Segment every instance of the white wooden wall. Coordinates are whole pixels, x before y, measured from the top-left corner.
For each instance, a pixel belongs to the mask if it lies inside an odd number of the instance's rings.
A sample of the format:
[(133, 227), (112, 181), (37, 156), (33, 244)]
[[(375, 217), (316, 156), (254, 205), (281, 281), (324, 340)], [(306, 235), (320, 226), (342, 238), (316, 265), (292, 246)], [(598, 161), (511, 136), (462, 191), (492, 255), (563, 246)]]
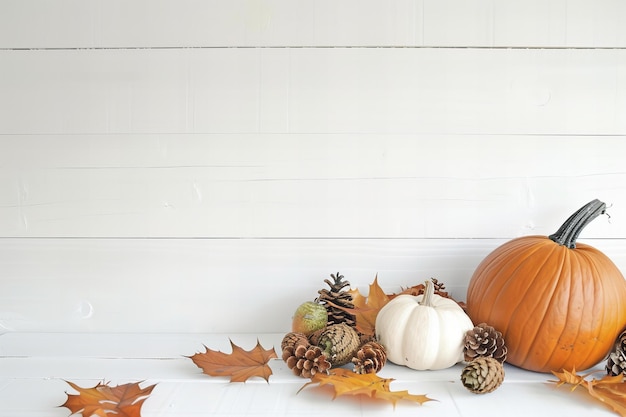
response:
[(376, 275), (389, 292), (436, 276), (461, 301), (473, 270), (487, 253), (508, 239), (526, 234), (550, 234), (575, 210), (595, 197), (608, 203), (610, 216), (594, 220), (580, 239), (605, 251), (626, 273), (626, 2), (619, 0), (400, 0), (311, 1), (307, 0), (134, 0), (5, 0), (0, 3), (0, 331), (281, 333), (289, 329), (292, 312), (301, 301), (314, 298), (328, 274), (339, 271), (364, 293)]

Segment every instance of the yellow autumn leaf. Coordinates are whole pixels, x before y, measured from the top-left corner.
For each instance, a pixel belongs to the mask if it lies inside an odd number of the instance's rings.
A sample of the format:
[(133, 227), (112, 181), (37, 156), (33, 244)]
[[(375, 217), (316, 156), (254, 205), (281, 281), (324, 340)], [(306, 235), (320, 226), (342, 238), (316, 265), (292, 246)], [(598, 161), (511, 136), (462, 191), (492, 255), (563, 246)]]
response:
[(424, 395), (420, 395), (410, 394), (407, 390), (401, 391), (390, 391), (390, 383), (394, 380), (390, 378), (382, 378), (375, 374), (358, 374), (343, 368), (337, 368), (332, 370), (329, 374), (322, 373), (318, 373), (313, 376), (310, 381), (300, 388), (299, 392), (306, 387), (316, 383), (320, 386), (328, 385), (334, 387), (334, 400), (337, 396), (348, 395), (363, 395), (372, 398), (388, 401), (392, 403), (394, 407), (399, 400), (405, 400), (422, 404), (429, 401), (437, 401)]
[(609, 407), (622, 417), (626, 417), (626, 382), (623, 375), (612, 376), (606, 375), (600, 379), (588, 379), (591, 374), (579, 375), (574, 369), (571, 371), (563, 370), (560, 372), (551, 372), (559, 379), (556, 381), (549, 381), (555, 383), (559, 386), (566, 384), (572, 385), (572, 391), (578, 387), (583, 387), (592, 398)]

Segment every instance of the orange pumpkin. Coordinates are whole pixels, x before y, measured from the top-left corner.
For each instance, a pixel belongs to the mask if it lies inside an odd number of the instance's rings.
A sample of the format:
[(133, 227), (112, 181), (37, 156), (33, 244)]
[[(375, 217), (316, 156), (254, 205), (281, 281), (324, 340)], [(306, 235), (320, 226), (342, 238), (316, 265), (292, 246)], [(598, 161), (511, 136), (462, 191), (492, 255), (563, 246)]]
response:
[(575, 243), (578, 235), (587, 224), (606, 210), (606, 204), (594, 199), (571, 216), (554, 235), (546, 236), (525, 236), (508, 241), (494, 250), (479, 264), (469, 283), (466, 302), (468, 314), (474, 323), (486, 322), (502, 332), (508, 349), (507, 362), (524, 369), (541, 372), (568, 370), (583, 370), (595, 365), (606, 357), (619, 333), (626, 325), (626, 281), (617, 266), (602, 252), (588, 245)]

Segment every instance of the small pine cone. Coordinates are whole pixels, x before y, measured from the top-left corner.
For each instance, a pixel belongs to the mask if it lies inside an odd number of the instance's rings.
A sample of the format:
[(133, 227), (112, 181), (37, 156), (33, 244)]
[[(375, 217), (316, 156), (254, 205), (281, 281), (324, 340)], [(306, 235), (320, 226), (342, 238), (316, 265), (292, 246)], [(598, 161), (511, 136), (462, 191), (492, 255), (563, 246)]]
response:
[(607, 374), (611, 376), (616, 376), (622, 374), (626, 375), (626, 329), (620, 333), (615, 342), (614, 346), (607, 359), (605, 367)]
[(294, 332), (288, 332), (283, 338), (281, 342), (281, 351), (284, 351), (286, 347), (290, 346), (294, 348), (300, 345), (310, 345), (307, 336), (302, 333)]
[(317, 373), (327, 373), (331, 366), (331, 365), (326, 356), (320, 348), (316, 346), (304, 345), (299, 345), (296, 347), (287, 346), (283, 352), (283, 359), (286, 363), (289, 369), (291, 369), (295, 375), (310, 378)]
[(326, 306), (328, 313), (328, 325), (334, 324), (345, 323), (353, 327), (356, 325), (356, 317), (344, 309), (354, 309), (353, 299), (352, 295), (349, 291), (350, 283), (344, 280), (344, 276), (338, 273), (336, 274), (331, 274), (332, 282), (328, 279), (323, 280), (329, 287), (329, 289), (322, 289), (318, 291), (319, 296), (315, 301)]
[(354, 365), (353, 372), (360, 374), (375, 373), (381, 370), (385, 364), (387, 356), (386, 349), (379, 343), (375, 341), (371, 341), (362, 345), (351, 360)]
[(344, 323), (328, 325), (319, 335), (319, 339), (317, 344), (324, 352), (333, 366), (341, 366), (349, 363), (354, 356), (360, 345), (360, 339), (359, 335), (354, 328)]
[(326, 327), (323, 328), (318, 330), (314, 332), (311, 335), (310, 334), (308, 339), (310, 344), (315, 346), (319, 345), (320, 337), (322, 333), (326, 330)]
[(504, 368), (501, 362), (491, 357), (479, 357), (468, 364), (462, 369), (461, 378), (462, 384), (469, 390), (474, 393), (481, 394), (488, 393), (493, 391), (500, 386), (504, 379)]
[(282, 351), (282, 358), (287, 364), (291, 370), (295, 364), (294, 361), (303, 355), (308, 346), (303, 346), (301, 345), (297, 347), (291, 346), (286, 346)]
[(444, 293), (445, 287), (444, 283), (437, 281), (439, 280), (435, 278), (431, 278), (431, 280), (433, 283), (434, 288), (435, 292), (440, 293)]
[(465, 333), (464, 340), (464, 347), (463, 352), (465, 361), (469, 362), (479, 357), (492, 357), (502, 363), (506, 360), (507, 353), (508, 351), (502, 333), (498, 331), (493, 327), (485, 323), (481, 323)]
[(375, 335), (371, 335), (360, 333), (359, 332), (360, 344), (361, 346), (369, 342), (376, 341), (376, 339)]

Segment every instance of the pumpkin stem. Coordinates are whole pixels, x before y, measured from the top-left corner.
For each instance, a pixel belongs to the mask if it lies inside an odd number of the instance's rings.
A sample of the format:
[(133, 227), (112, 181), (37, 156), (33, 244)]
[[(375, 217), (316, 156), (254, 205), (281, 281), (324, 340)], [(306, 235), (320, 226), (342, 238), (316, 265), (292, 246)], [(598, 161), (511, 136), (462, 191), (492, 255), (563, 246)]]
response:
[(606, 208), (606, 204), (596, 199), (594, 199), (571, 215), (555, 233), (548, 237), (554, 242), (572, 249), (576, 248), (576, 241), (581, 231), (593, 220), (600, 215), (605, 213)]
[(433, 296), (435, 292), (434, 289), (434, 285), (432, 281), (433, 280), (428, 280), (426, 281), (425, 282), (425, 286), (422, 301), (421, 299), (420, 305), (425, 306), (432, 307), (433, 305)]

